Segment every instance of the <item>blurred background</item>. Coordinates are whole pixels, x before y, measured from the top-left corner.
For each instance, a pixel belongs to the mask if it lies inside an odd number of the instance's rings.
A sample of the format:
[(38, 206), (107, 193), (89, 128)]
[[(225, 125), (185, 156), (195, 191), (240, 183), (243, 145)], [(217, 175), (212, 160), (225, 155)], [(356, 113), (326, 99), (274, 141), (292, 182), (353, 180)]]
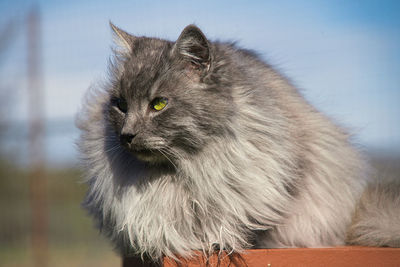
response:
[(365, 152), (380, 176), (400, 176), (400, 1), (373, 0), (297, 1), (118, 1), (56, 1), (2, 0), (0, 6), (0, 266), (120, 266), (120, 260), (111, 247), (99, 234), (80, 206), (85, 190), (78, 164), (79, 156), (74, 142), (80, 134), (74, 125), (74, 118), (79, 111), (82, 97), (89, 86), (105, 79), (112, 38), (108, 20), (133, 34), (151, 36), (175, 40), (186, 25), (196, 23), (210, 39), (237, 41), (239, 45), (259, 52), (262, 57), (290, 78), (312, 104), (354, 133), (354, 143)]

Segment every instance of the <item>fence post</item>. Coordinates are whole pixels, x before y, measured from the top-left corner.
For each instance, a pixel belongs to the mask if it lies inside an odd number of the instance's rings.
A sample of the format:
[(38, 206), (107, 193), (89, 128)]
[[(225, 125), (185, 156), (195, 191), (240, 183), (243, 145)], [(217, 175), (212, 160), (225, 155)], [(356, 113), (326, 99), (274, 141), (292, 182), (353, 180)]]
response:
[(47, 190), (44, 163), (45, 158), (44, 154), (44, 139), (45, 133), (44, 124), (43, 87), (41, 59), (41, 32), (40, 17), (38, 9), (35, 5), (30, 11), (27, 18), (28, 66), (28, 90), (29, 100), (28, 104), (29, 118), (29, 160), (30, 164), (29, 181), (31, 213), (31, 244), (34, 260), (34, 267), (44, 267), (48, 266), (48, 221)]

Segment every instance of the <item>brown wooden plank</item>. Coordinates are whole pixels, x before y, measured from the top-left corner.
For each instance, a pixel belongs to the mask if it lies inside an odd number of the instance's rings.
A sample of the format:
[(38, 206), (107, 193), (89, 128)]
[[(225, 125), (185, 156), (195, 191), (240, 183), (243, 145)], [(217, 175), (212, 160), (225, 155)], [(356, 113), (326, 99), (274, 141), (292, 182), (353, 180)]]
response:
[(188, 261), (182, 261), (180, 265), (173, 261), (167, 258), (164, 259), (164, 267), (172, 267), (185, 266), (189, 267), (212, 266), (219, 266), (223, 267), (232, 266), (266, 267), (306, 266), (309, 267), (317, 266), (336, 267), (372, 266), (395, 267), (400, 267), (400, 248), (380, 248), (358, 247), (337, 247), (335, 248), (307, 248), (285, 249), (268, 249), (246, 250), (243, 254), (228, 257), (224, 255), (218, 264), (218, 257), (215, 255), (211, 258), (208, 265), (203, 257), (198, 257)]

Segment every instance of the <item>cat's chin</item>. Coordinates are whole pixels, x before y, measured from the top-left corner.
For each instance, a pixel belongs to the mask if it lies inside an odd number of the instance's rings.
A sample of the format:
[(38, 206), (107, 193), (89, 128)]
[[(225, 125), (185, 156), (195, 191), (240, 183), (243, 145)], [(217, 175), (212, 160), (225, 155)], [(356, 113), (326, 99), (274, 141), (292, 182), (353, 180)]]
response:
[(143, 150), (139, 150), (141, 151), (131, 151), (132, 154), (139, 160), (150, 164), (157, 165), (168, 163), (168, 161), (163, 154), (157, 151)]

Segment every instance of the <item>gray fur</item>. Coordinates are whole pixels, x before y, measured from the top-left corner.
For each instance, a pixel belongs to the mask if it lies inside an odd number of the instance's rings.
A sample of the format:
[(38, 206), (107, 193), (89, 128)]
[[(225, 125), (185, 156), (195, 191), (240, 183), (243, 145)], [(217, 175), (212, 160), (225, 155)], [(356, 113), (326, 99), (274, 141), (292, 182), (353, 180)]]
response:
[[(190, 25), (183, 32), (176, 43), (158, 39), (132, 36), (113, 26), (116, 35), (123, 47), (117, 51), (110, 68), (111, 81), (100, 88), (92, 88), (78, 120), (78, 126), (82, 130), (79, 145), (83, 158), (89, 188), (84, 205), (96, 219), (101, 230), (113, 240), (123, 254), (135, 253), (148, 255), (155, 260), (165, 255), (173, 257), (178, 254), (188, 258), (194, 249), (210, 253), (217, 247), (236, 252), (252, 247), (315, 247), (343, 245), (357, 203), (367, 183), (365, 166), (357, 151), (350, 144), (348, 135), (323, 115), (310, 106), (292, 85), (281, 75), (250, 52), (226, 43), (209, 42), (197, 27)], [(153, 98), (162, 96), (170, 100), (164, 110), (156, 112), (148, 108)], [(136, 135), (130, 144), (122, 146), (119, 137), (124, 133)], [(119, 111), (118, 101), (123, 97), (128, 105), (126, 113)], [(140, 154), (141, 149), (152, 153)]]
[(393, 180), (391, 181), (379, 181), (368, 186), (362, 197), (354, 215), (353, 222), (349, 230), (347, 242), (351, 244), (367, 246), (377, 246), (400, 247), (400, 180)]

